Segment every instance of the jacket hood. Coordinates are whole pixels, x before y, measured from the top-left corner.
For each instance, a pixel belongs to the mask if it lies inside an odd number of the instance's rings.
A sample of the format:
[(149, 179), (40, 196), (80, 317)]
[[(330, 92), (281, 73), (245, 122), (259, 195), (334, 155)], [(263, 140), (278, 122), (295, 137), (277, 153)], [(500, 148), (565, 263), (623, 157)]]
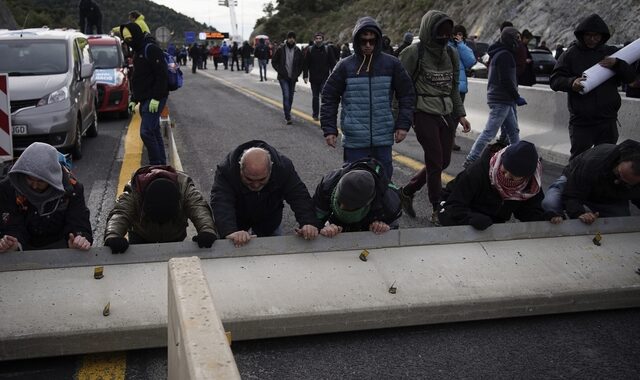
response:
[(366, 16), (361, 18), (357, 21), (352, 33), (353, 45), (354, 50), (355, 54), (359, 56), (363, 56), (361, 49), (359, 40), (360, 34), (362, 34), (365, 30), (373, 32), (376, 34), (376, 44), (373, 55), (379, 54), (382, 49), (382, 31), (375, 19), (369, 16)]
[(519, 34), (518, 30), (512, 27), (505, 27), (501, 33), (499, 42), (508, 50), (513, 53), (517, 52), (518, 46), (522, 43), (518, 39), (518, 34)]
[(144, 166), (138, 169), (133, 175), (131, 180), (132, 188), (141, 194), (144, 194), (146, 188), (153, 180), (160, 178), (165, 178), (177, 184), (177, 175), (176, 171), (173, 167), (166, 165), (151, 165), (149, 166)]
[(428, 45), (432, 45), (436, 44), (435, 40), (437, 28), (444, 23), (450, 23), (452, 28), (454, 24), (452, 19), (443, 12), (436, 10), (430, 10), (423, 16), (421, 20), (420, 29), (419, 33), (420, 41)]
[(120, 32), (121, 36), (124, 36), (123, 31), (125, 27), (128, 29), (132, 36), (132, 40), (129, 44), (134, 50), (139, 51), (143, 48), (144, 44), (144, 34), (142, 30), (138, 24), (134, 23), (129, 23), (120, 25)]
[(600, 16), (596, 14), (592, 14), (581, 21), (575, 29), (574, 34), (580, 46), (584, 48), (583, 36), (585, 32), (596, 32), (602, 34), (603, 36), (599, 46), (605, 44), (609, 39), (611, 35), (608, 27), (604, 21)]

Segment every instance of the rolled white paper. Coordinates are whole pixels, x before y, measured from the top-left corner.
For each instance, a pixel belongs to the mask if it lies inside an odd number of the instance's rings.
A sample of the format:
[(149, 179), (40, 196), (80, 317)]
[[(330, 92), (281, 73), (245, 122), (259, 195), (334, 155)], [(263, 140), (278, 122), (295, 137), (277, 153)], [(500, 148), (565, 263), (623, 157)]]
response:
[[(598, 64), (595, 65), (583, 72), (584, 81), (582, 81), (583, 89), (580, 93), (585, 94), (589, 92), (610, 78), (615, 74), (613, 71)], [(613, 57), (623, 60), (629, 64), (631, 64), (640, 59), (640, 38), (611, 55)]]

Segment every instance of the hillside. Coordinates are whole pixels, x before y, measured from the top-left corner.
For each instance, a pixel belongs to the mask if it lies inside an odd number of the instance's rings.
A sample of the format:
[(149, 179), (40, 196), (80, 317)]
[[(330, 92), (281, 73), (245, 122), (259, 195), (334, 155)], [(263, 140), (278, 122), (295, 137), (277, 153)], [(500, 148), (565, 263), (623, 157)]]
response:
[[(384, 33), (388, 34), (394, 43), (399, 43), (405, 31), (411, 31), (417, 34), (422, 16), (430, 9), (437, 9), (445, 12), (457, 22), (465, 25), (470, 35), (478, 35), (481, 41), (492, 41), (497, 38), (500, 22), (510, 19), (519, 30), (528, 29), (548, 42), (549, 47), (559, 43), (566, 45), (574, 40), (573, 31), (581, 18), (593, 13), (598, 13), (608, 24), (613, 33), (610, 43), (620, 43), (638, 38), (640, 34), (637, 19), (640, 12), (640, 0), (617, 0), (613, 8), (610, 1), (594, 0), (589, 2), (572, 0), (566, 1), (538, 0), (533, 1), (511, 0), (363, 0), (326, 0), (319, 2), (331, 9), (324, 12), (310, 11), (311, 5), (305, 0), (280, 0), (272, 17), (258, 20), (255, 33), (269, 33), (277, 39), (282, 38), (289, 29), (297, 32), (299, 42), (305, 42), (311, 39), (314, 32), (318, 30), (324, 31), (328, 39), (339, 42), (350, 41), (352, 29), (357, 18), (366, 15), (376, 18), (381, 25)], [(298, 10), (299, 5), (304, 6)]]
[[(213, 27), (197, 22), (192, 18), (181, 14), (171, 9), (147, 0), (94, 0), (100, 7), (103, 17), (103, 32), (107, 32), (113, 27), (128, 22), (127, 13), (132, 10), (137, 10), (143, 14), (152, 34), (159, 26), (165, 26), (174, 32), (174, 42), (183, 42), (185, 31), (216, 31)], [(73, 28), (78, 28), (79, 17), (78, 6), (79, 0), (3, 0), (11, 12), (18, 25), (22, 26), (28, 13), (26, 27), (38, 27), (46, 25), (52, 28), (62, 27)]]

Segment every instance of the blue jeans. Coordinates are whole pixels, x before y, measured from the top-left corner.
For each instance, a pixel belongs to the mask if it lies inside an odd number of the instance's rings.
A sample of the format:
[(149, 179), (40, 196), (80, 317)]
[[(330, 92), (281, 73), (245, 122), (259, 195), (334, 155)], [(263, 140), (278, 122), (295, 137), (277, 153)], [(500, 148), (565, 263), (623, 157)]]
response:
[[(267, 80), (267, 64), (268, 60), (266, 59), (259, 59), (258, 61), (259, 65), (259, 69), (260, 75), (261, 80)], [(263, 76), (263, 70), (264, 72), (264, 79)]]
[(506, 133), (510, 144), (516, 144), (519, 140), (519, 131), (515, 107), (515, 102), (511, 104), (497, 103), (489, 103), (490, 111), (488, 120), (483, 131), (478, 137), (474, 143), (467, 157), (467, 161), (474, 161), (478, 159), (487, 145), (496, 135), (502, 126)]
[(245, 69), (245, 73), (249, 73), (249, 67), (252, 63), (252, 59), (250, 58), (243, 58), (244, 67)]
[(343, 160), (345, 164), (349, 164), (362, 158), (372, 157), (379, 161), (382, 165), (386, 175), (390, 180), (393, 174), (392, 151), (392, 146), (379, 146), (379, 147), (367, 148), (344, 148)]
[(289, 79), (279, 79), (280, 86), (282, 91), (283, 101), (283, 109), (286, 121), (291, 119), (291, 110), (294, 96), (296, 81)]
[[(567, 176), (561, 175), (549, 188), (545, 193), (544, 199), (542, 202), (542, 207), (545, 211), (554, 213), (557, 215), (564, 215), (564, 204), (562, 198), (562, 194), (567, 182)], [(587, 207), (591, 212), (598, 212), (600, 217), (609, 217), (630, 216), (629, 200), (621, 200), (610, 203), (598, 203), (586, 200), (583, 200), (583, 205)]]
[(320, 102), (320, 97), (322, 89), (324, 85), (325, 81), (318, 83), (311, 82), (310, 84), (312, 92), (312, 115), (314, 118), (318, 118), (319, 114)]
[(143, 101), (140, 106), (141, 119), (140, 134), (142, 140), (148, 152), (149, 164), (152, 165), (166, 165), (166, 158), (159, 117), (166, 103), (167, 99), (166, 97), (159, 100), (158, 111), (153, 113), (149, 111), (149, 107), (150, 99)]

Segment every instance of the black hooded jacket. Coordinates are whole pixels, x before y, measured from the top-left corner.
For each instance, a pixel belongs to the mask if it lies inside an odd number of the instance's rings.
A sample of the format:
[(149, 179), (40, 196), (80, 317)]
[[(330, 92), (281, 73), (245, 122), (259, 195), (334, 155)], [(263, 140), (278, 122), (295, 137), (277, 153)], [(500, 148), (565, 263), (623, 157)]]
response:
[[(211, 192), (211, 204), (217, 229), (221, 237), (225, 237), (231, 233), (252, 228), (258, 236), (265, 236), (276, 230), (281, 224), (284, 205), (283, 201), (287, 201), (293, 211), (300, 226), (309, 224), (319, 227), (319, 222), (316, 218), (313, 208), (312, 201), (307, 188), (298, 175), (291, 160), (263, 141), (253, 140), (239, 146), (226, 156), (224, 161), (217, 166), (214, 182)], [(244, 151), (253, 147), (263, 148), (269, 152), (273, 164), (270, 178), (267, 184), (258, 192), (251, 190), (242, 183), (241, 178), (239, 161)]]
[(168, 71), (163, 52), (151, 35), (143, 33), (139, 26), (135, 23), (128, 23), (120, 27), (122, 36), (122, 29), (125, 27), (131, 32), (132, 40), (128, 45), (134, 50), (134, 57), (133, 64), (134, 68), (131, 83), (132, 97), (132, 101), (141, 102), (152, 99), (159, 100), (167, 97), (169, 93), (168, 86)]
[[(609, 29), (600, 16), (593, 14), (582, 21), (577, 27), (574, 33), (576, 40), (560, 57), (554, 68), (550, 78), (550, 87), (555, 91), (563, 91), (568, 93), (568, 108), (570, 112), (570, 124), (575, 125), (581, 125), (585, 126), (598, 124), (604, 121), (617, 119), (617, 113), (621, 105), (621, 99), (617, 89), (620, 82), (629, 83), (635, 78), (632, 68), (625, 61), (618, 59), (612, 70), (616, 73), (613, 77), (588, 93), (583, 95), (572, 90), (572, 85), (576, 78), (581, 77), (583, 72), (617, 51), (617, 47), (605, 45), (610, 36)], [(583, 36), (585, 32), (597, 32), (603, 35), (601, 43), (593, 49), (588, 48), (584, 43)]]

